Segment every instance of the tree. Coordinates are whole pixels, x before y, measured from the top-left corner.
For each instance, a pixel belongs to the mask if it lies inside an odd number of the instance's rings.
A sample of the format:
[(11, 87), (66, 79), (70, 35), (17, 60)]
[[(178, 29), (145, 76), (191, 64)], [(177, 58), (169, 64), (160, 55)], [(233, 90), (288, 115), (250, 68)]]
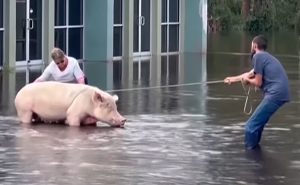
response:
[(241, 15), (243, 19), (245, 19), (249, 17), (250, 13), (250, 8), (251, 0), (242, 0), (242, 4)]
[(254, 13), (255, 12), (259, 12), (261, 10), (262, 4), (263, 3), (262, 0), (253, 0)]

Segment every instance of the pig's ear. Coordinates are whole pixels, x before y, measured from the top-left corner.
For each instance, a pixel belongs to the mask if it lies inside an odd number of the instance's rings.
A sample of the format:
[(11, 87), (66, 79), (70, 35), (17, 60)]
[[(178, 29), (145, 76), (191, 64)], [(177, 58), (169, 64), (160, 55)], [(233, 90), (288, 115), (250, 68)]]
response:
[(119, 99), (117, 95), (114, 95), (112, 96), (115, 102), (117, 102)]
[(101, 102), (102, 103), (103, 102), (103, 98), (100, 93), (99, 93), (95, 91), (93, 94), (92, 100), (94, 101), (92, 102)]

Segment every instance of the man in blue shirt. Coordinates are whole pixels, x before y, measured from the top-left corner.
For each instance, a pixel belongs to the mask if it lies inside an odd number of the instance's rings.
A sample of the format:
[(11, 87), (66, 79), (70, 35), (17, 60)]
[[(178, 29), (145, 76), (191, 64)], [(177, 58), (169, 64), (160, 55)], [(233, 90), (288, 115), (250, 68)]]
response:
[(262, 35), (259, 35), (254, 38), (252, 42), (251, 54), (251, 58), (253, 63), (254, 68), (250, 72), (242, 74), (238, 76), (224, 78), (224, 82), (228, 84), (239, 81), (243, 80), (245, 82), (260, 88), (264, 95), (263, 100), (252, 115), (247, 122), (246, 126), (245, 135), (245, 144), (248, 149), (254, 149), (259, 146), (259, 144), (264, 127), (269, 120), (272, 115), (284, 104), (290, 101), (290, 97), (289, 80), (286, 72), (280, 62), (273, 56), (266, 51), (268, 44), (267, 38)]

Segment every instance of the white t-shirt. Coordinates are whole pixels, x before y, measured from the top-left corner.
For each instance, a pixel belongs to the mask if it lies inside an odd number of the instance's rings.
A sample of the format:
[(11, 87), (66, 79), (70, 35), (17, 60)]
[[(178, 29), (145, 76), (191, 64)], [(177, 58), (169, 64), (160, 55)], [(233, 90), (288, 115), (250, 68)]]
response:
[(65, 83), (77, 83), (79, 79), (84, 78), (85, 76), (82, 70), (81, 70), (77, 60), (76, 59), (72, 57), (66, 56), (68, 60), (68, 64), (66, 68), (62, 71), (58, 68), (57, 64), (53, 61), (47, 66), (43, 73), (37, 80), (46, 81), (50, 80), (50, 77), (52, 77), (54, 81), (57, 81)]

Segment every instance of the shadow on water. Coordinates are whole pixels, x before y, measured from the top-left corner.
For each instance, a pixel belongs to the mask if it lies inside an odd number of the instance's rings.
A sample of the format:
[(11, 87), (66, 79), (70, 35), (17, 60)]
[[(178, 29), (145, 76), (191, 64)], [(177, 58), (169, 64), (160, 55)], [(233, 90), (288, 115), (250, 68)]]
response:
[[(244, 94), (241, 84), (226, 85), (222, 84), (199, 85), (131, 91), (116, 92), (120, 99), (118, 109), (129, 121), (124, 129), (113, 129), (103, 124), (98, 127), (86, 127), (76, 128), (60, 125), (40, 125), (22, 126), (16, 120), (13, 102), (16, 92), (27, 83), (35, 80), (41, 73), (43, 67), (37, 66), (23, 69), (16, 73), (3, 73), (1, 83), (0, 167), (0, 185), (11, 184), (63, 184), (67, 185), (100, 184), (181, 184), (190, 185), (201, 184), (258, 184), (269, 185), (284, 184), (295, 185), (299, 183), (300, 156), (300, 145), (298, 133), (300, 128), (299, 119), (299, 60), (294, 57), (282, 57), (278, 56), (288, 73), (290, 80), (292, 102), (284, 106), (270, 121), (265, 130), (261, 145), (261, 150), (245, 152), (243, 144), (244, 124), (248, 117), (243, 114)], [(224, 54), (183, 54), (157, 57), (146, 59), (127, 59), (111, 62), (95, 62), (87, 61), (80, 65), (87, 75), (90, 84), (106, 90), (177, 84), (205, 81), (220, 80), (229, 75), (234, 75), (250, 69), (251, 65), (248, 56)], [(216, 52), (249, 52), (251, 36), (214, 35), (209, 39), (209, 50)], [(295, 39), (290, 36), (278, 38), (282, 39), (271, 52), (297, 56), (299, 47), (294, 44)], [(261, 94), (252, 92), (253, 106), (257, 106), (261, 98)], [(281, 52), (280, 46), (289, 52)]]

